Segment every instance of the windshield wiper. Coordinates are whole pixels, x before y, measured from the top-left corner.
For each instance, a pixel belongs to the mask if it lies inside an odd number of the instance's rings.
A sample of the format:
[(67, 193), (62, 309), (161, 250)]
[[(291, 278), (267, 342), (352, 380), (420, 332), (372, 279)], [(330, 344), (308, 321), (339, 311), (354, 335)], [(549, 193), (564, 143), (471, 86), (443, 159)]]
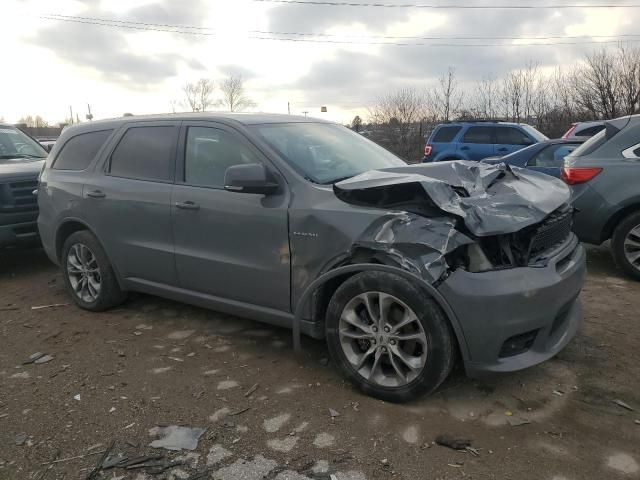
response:
[(43, 159), (47, 157), (21, 153), (15, 153), (17, 154), (4, 155), (0, 155), (0, 159), (4, 159), (23, 158), (39, 158)]
[(324, 182), (323, 181), (322, 185), (328, 185), (337, 183), (351, 178), (356, 175), (347, 175), (349, 176), (339, 177), (337, 177), (339, 178)]

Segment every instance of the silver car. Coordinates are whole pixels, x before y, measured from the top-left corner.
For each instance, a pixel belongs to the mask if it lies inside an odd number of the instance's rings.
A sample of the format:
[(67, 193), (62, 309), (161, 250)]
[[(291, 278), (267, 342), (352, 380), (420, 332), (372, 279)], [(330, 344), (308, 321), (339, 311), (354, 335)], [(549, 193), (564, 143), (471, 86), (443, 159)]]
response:
[(571, 230), (570, 192), (564, 182), (533, 171), (461, 161), (411, 166), (377, 145), (342, 126), (308, 118), (259, 114), (199, 114), (125, 118), (84, 124), (66, 129), (54, 146), (41, 177), (38, 195), (40, 235), (49, 257), (62, 268), (70, 296), (82, 308), (98, 312), (120, 304), (130, 290), (157, 295), (294, 329), (294, 344), (299, 347), (299, 333), (326, 340), (335, 365), (363, 392), (389, 401), (406, 401), (437, 389), (460, 357), (469, 375), (523, 369), (552, 357), (572, 339), (581, 321), (580, 293), (585, 275), (585, 254)]

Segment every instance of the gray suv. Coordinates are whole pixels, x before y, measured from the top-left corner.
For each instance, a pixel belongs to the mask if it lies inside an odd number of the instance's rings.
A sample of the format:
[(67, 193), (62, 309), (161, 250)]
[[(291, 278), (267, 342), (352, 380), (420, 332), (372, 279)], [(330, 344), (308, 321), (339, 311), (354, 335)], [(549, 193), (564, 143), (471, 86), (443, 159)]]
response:
[(585, 254), (571, 230), (570, 189), (561, 181), (532, 171), (460, 161), (410, 166), (382, 148), (342, 126), (307, 118), (258, 114), (199, 114), (131, 118), (88, 123), (65, 130), (50, 154), (39, 188), (39, 227), (45, 251), (62, 269), (71, 298), (81, 307), (96, 312), (120, 304), (129, 290), (157, 295), (294, 329), (294, 344), (299, 347), (299, 334), (326, 339), (332, 358), (343, 374), (365, 393), (393, 401), (405, 401), (432, 391), (446, 378), (459, 355), (469, 375), (521, 369), (546, 360), (563, 348), (575, 334), (582, 318), (579, 297), (585, 274)]
[(582, 241), (598, 245), (610, 239), (613, 257), (622, 270), (635, 279), (640, 280), (640, 115), (623, 117), (605, 122), (605, 128), (566, 157), (562, 176), (565, 181), (572, 186), (573, 201), (577, 209), (574, 230)]

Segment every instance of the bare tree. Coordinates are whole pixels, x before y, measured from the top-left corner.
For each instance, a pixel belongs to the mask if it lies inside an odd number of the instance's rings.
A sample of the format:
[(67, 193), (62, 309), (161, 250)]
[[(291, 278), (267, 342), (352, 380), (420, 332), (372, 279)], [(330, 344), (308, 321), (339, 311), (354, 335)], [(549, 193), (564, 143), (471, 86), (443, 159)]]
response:
[(244, 82), (241, 76), (230, 75), (228, 78), (223, 81), (220, 87), (223, 97), (219, 104), (232, 112), (241, 111), (256, 106), (255, 102), (245, 95)]
[(351, 127), (354, 131), (359, 132), (362, 126), (363, 122), (360, 116), (356, 115), (352, 121), (351, 123)]
[(213, 103), (213, 99), (214, 85), (213, 80), (203, 78), (193, 83), (188, 83), (184, 85), (183, 90), (185, 97), (185, 106), (189, 108), (194, 112), (201, 111), (206, 111)]
[(28, 127), (37, 128), (48, 127), (50, 124), (39, 115), (33, 117), (29, 114), (28, 116), (20, 118), (17, 123), (26, 125)]
[(449, 67), (448, 71), (438, 79), (438, 84), (432, 90), (430, 94), (430, 99), (434, 109), (439, 118), (443, 121), (448, 121), (459, 111), (463, 101), (464, 94), (459, 87), (454, 68)]
[(412, 88), (405, 88), (381, 95), (374, 106), (369, 109), (369, 113), (372, 122), (378, 124), (383, 137), (377, 139), (391, 150), (407, 160), (416, 159), (422, 147), (424, 139), (420, 135), (420, 124), (426, 113), (426, 100), (424, 95)]
[(499, 97), (499, 85), (496, 77), (492, 74), (482, 78), (476, 85), (476, 91), (475, 104), (472, 108), (472, 111), (478, 116), (485, 119), (494, 119), (498, 117)]

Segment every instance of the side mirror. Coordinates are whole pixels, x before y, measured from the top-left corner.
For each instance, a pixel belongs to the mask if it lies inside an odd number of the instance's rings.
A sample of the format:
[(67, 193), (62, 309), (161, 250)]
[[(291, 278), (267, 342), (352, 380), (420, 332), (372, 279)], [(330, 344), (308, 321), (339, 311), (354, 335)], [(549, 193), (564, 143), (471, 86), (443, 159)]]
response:
[(269, 195), (277, 192), (279, 185), (277, 181), (268, 169), (263, 164), (241, 164), (229, 167), (226, 171), (224, 185), (225, 190), (233, 192)]
[(532, 139), (531, 139), (527, 137), (524, 137), (523, 140), (523, 144), (529, 146), (535, 143), (534, 142)]

